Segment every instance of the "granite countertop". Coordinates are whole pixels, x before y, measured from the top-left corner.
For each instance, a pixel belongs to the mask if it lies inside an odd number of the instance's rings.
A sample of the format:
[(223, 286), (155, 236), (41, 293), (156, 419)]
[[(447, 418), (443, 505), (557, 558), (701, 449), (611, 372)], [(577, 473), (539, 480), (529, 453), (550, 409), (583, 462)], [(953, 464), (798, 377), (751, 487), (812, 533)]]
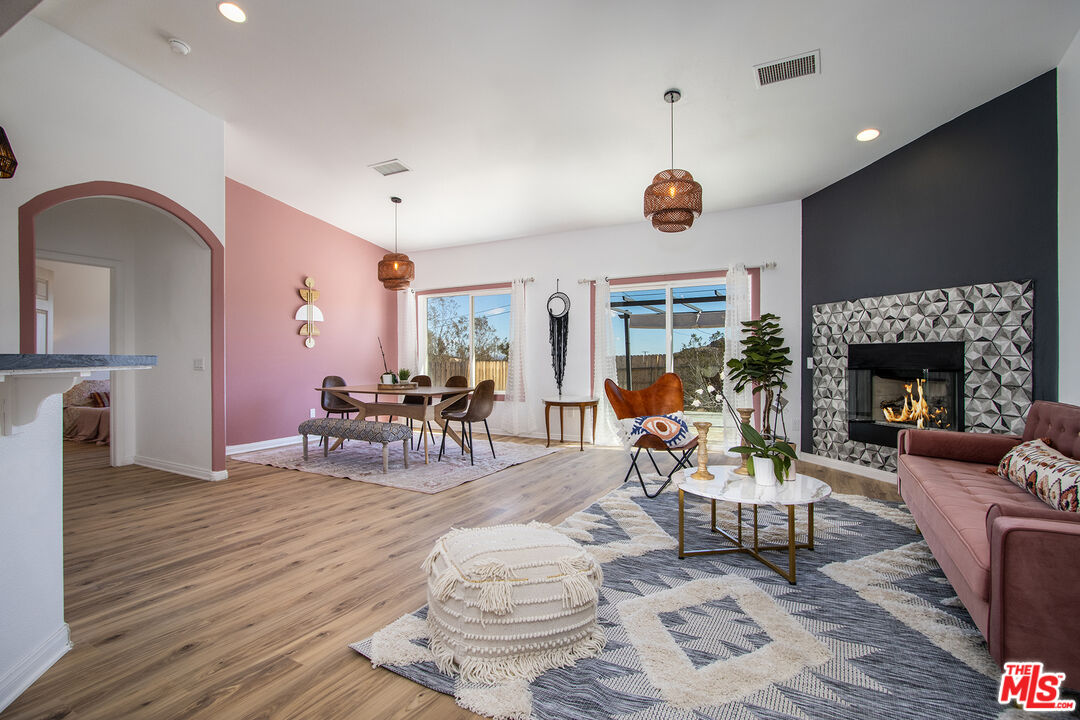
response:
[(0, 373), (7, 371), (39, 371), (93, 368), (154, 367), (157, 363), (157, 355), (110, 355), (88, 354), (0, 354)]

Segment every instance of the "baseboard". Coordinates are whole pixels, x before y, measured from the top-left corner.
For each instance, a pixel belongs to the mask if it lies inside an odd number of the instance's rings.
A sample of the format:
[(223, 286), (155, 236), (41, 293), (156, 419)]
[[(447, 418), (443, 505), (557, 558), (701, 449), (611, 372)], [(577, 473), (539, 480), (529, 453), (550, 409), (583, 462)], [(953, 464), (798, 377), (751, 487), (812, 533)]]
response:
[(853, 474), (892, 485), (897, 485), (897, 477), (896, 473), (868, 467), (845, 461), (800, 451), (798, 455), (800, 460)]
[(243, 444), (226, 446), (226, 455), (231, 455), (262, 450), (300, 443), (303, 438), (299, 435)]
[(133, 457), (135, 464), (171, 473), (209, 481), (218, 481), (227, 479), (228, 475), (226, 470), (216, 471), (194, 466), (137, 455)]
[(21, 660), (0, 677), (0, 713), (9, 705), (54, 664), (72, 647), (68, 625), (64, 623), (33, 652)]

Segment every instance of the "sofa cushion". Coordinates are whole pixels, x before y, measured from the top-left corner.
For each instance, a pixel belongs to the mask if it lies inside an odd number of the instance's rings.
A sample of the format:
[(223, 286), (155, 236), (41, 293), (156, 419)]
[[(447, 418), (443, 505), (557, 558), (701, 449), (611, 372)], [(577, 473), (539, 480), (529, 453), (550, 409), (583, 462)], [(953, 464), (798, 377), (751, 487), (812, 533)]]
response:
[(619, 420), (624, 447), (631, 448), (645, 435), (651, 435), (657, 437), (669, 448), (682, 448), (691, 437), (689, 428), (683, 411), (678, 411), (664, 415), (644, 416), (623, 419)]
[(1078, 497), (1080, 490), (1080, 463), (1055, 450), (1038, 438), (1018, 445), (1002, 459), (998, 467), (998, 474), (1037, 497), (1052, 509), (1071, 512), (1080, 512)]
[(974, 594), (985, 602), (990, 598), (990, 549), (985, 526), (987, 509), (993, 504), (1032, 504), (1042, 507), (1038, 499), (1013, 484), (1004, 481), (993, 472), (992, 466), (969, 463), (953, 460), (913, 455), (901, 455), (899, 461), (904, 479), (904, 498), (911, 508), (926, 536), (940, 539), (939, 547), (931, 548), (936, 552), (945, 552)]
[(1028, 414), (1022, 440), (1028, 441), (1038, 438), (1049, 438), (1051, 446), (1066, 456), (1075, 459), (1080, 458), (1080, 407), (1068, 404), (1048, 401), (1034, 401)]

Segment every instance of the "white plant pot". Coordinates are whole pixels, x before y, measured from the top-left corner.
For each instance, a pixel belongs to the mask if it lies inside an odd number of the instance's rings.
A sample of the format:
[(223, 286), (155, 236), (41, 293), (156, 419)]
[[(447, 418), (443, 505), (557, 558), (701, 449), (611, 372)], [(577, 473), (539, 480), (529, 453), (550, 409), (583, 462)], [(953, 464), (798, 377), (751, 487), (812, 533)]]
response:
[(758, 486), (774, 486), (778, 485), (778, 480), (775, 473), (775, 468), (771, 459), (754, 457), (754, 462), (755, 480)]

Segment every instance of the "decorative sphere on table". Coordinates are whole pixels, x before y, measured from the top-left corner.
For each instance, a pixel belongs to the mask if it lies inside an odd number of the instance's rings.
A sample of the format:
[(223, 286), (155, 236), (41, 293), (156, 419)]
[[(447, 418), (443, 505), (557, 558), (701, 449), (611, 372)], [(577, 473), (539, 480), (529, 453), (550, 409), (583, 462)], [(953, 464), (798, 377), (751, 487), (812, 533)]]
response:
[(694, 422), (694, 426), (698, 431), (698, 470), (691, 475), (691, 479), (706, 481), (714, 479), (715, 476), (709, 472), (707, 468), (708, 460), (708, 433), (712, 423), (702, 421), (700, 422)]

